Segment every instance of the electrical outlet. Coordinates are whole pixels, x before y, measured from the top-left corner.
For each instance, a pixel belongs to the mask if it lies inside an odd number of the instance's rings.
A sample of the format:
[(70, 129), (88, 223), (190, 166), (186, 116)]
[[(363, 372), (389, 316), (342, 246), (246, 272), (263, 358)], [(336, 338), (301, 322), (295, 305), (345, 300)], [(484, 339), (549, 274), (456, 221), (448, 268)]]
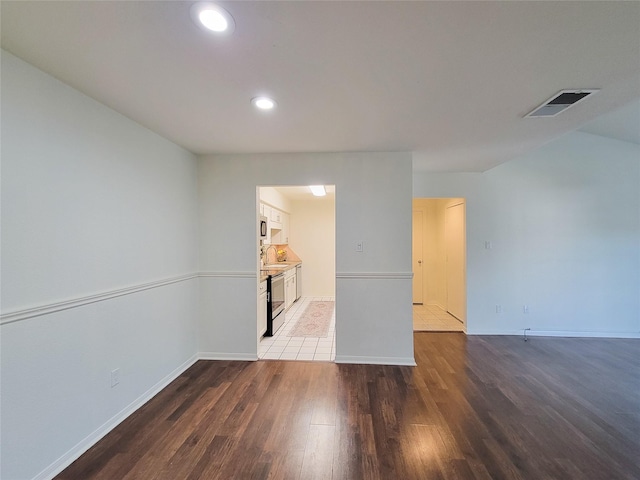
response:
[(363, 252), (364, 242), (362, 241), (358, 241), (356, 244), (356, 246), (355, 251), (361, 253)]
[(527, 305), (523, 305), (523, 312), (524, 314), (528, 314), (529, 312), (529, 306)]
[(495, 308), (496, 314), (498, 314), (502, 313), (502, 306), (500, 305), (496, 305)]
[(119, 368), (118, 368), (111, 371), (111, 386), (112, 388), (119, 384), (120, 382), (120, 372)]

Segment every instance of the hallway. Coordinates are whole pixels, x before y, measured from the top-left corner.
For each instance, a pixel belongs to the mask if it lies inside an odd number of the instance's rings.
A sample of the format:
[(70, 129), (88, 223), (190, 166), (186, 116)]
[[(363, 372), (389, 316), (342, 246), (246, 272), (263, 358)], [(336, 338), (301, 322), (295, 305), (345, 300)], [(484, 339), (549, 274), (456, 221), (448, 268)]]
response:
[(413, 304), (413, 331), (464, 332), (464, 326), (462, 322), (452, 315), (448, 313), (443, 309), (435, 305), (425, 305)]

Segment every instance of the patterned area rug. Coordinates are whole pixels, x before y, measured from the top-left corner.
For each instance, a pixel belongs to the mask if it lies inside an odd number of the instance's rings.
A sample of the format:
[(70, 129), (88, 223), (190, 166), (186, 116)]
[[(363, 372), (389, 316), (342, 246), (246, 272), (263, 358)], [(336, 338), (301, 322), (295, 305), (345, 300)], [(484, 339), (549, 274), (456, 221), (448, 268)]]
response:
[(311, 301), (301, 316), (296, 323), (294, 328), (286, 335), (292, 337), (327, 337), (335, 302), (331, 301)]

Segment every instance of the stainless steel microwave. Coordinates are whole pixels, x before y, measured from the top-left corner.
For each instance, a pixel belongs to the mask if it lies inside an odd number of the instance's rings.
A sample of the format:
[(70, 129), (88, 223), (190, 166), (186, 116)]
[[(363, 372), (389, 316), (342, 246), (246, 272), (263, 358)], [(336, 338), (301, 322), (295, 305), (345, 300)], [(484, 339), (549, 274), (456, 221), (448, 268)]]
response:
[(260, 238), (263, 239), (267, 237), (267, 217), (265, 216), (261, 216), (260, 219)]

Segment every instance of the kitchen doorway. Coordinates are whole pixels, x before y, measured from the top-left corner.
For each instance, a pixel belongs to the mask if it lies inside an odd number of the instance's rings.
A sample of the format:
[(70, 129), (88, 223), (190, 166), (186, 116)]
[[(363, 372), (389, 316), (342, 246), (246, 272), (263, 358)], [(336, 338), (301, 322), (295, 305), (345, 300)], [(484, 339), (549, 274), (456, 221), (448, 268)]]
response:
[(259, 216), (269, 220), (275, 211), (280, 213), (280, 221), (269, 225), (269, 235), (263, 239), (262, 251), (269, 250), (262, 258), (271, 266), (276, 262), (285, 266), (285, 276), (289, 270), (285, 264), (302, 263), (298, 273), (297, 285), (300, 296), (292, 302), (290, 294), (287, 301), (282, 326), (270, 336), (262, 336), (258, 329), (258, 358), (267, 360), (334, 361), (336, 353), (335, 280), (335, 186), (325, 185), (325, 196), (314, 196), (308, 186), (258, 186)]
[(414, 278), (413, 283), (413, 317), (414, 331), (466, 331), (466, 203), (464, 198), (415, 198), (413, 202), (413, 210), (412, 261)]

